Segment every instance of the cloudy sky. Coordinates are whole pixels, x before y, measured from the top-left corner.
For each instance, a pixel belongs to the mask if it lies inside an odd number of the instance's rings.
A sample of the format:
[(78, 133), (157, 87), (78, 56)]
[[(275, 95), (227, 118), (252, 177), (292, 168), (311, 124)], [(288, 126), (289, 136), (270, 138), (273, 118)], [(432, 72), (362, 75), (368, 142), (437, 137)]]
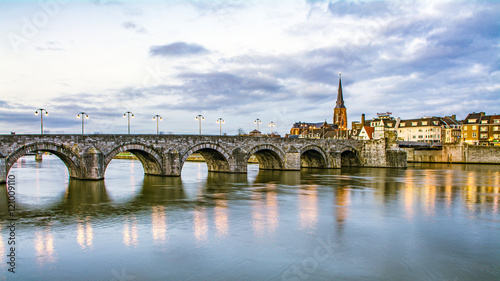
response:
[(86, 132), (127, 133), (127, 123), (122, 113), (133, 111), (132, 133), (156, 133), (156, 123), (151, 119), (156, 113), (163, 116), (159, 130), (181, 134), (198, 134), (197, 114), (205, 116), (202, 126), (204, 134), (219, 134), (218, 117), (224, 118), (223, 132), (235, 135), (239, 127), (247, 132), (255, 128), (254, 119), (262, 119), (261, 131), (270, 132), (269, 122), (274, 120), (278, 132), (284, 135), (295, 121), (316, 122), (331, 121), (338, 87), (338, 73), (342, 72), (342, 81), (349, 122), (359, 120), (362, 112), (370, 119), (378, 112), (391, 111), (395, 117), (408, 118), (457, 114), (462, 119), (470, 112), (484, 111), (488, 114), (500, 113), (500, 5), (498, 1), (363, 1), (282, 0), (246, 1), (241, 0), (213, 1), (205, 0), (179, 1), (69, 1), (65, 0), (17, 1), (0, 1), (0, 133), (39, 133), (40, 119), (33, 112), (38, 108), (44, 108), (50, 112), (44, 120), (44, 127), (52, 133), (79, 133), (82, 125), (75, 115), (84, 110), (91, 116), (86, 122)]

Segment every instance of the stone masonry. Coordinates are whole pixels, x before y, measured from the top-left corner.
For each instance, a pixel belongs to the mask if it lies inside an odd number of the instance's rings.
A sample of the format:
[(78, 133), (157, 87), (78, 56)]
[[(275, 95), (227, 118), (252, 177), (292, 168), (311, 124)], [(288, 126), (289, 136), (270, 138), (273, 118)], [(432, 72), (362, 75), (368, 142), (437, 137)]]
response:
[(232, 173), (246, 173), (248, 159), (254, 154), (258, 160), (260, 169), (281, 170), (298, 170), (302, 167), (321, 168), (340, 168), (344, 166), (387, 167), (406, 168), (406, 153), (395, 145), (392, 140), (386, 139), (371, 141), (316, 139), (299, 139), (260, 137), (231, 136), (164, 135), (4, 135), (0, 135), (0, 182), (4, 182), (13, 164), (20, 158), (28, 153), (40, 151), (53, 153), (61, 159), (67, 167), (71, 178), (86, 180), (103, 180), (106, 168), (114, 157), (119, 153), (128, 151), (134, 154), (141, 162), (146, 174), (162, 176), (180, 176), (182, 168), (188, 156), (195, 152), (199, 153), (205, 158), (209, 171)]

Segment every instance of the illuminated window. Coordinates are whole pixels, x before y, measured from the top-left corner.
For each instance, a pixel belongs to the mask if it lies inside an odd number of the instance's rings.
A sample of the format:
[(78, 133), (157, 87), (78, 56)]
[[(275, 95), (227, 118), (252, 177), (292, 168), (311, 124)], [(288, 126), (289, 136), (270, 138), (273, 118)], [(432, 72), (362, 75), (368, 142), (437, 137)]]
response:
[(475, 123), (476, 121), (476, 119), (468, 119), (468, 123)]
[(487, 134), (480, 134), (480, 138), (485, 139), (483, 138), (487, 138)]
[(496, 126), (494, 127), (493, 128), (494, 131), (499, 131), (500, 129), (500, 127), (498, 126)]
[(467, 138), (467, 133), (464, 133), (463, 136), (465, 138)]
[(489, 131), (488, 130), (488, 128), (486, 127), (480, 127), (480, 131), (483, 132)]
[(477, 130), (477, 126), (475, 125), (473, 125), (472, 128), (472, 130)]
[(411, 125), (413, 126), (417, 126), (418, 122), (412, 122)]
[(489, 122), (486, 120), (481, 120), (481, 124), (486, 124)]
[(425, 125), (423, 126), (427, 125), (428, 122), (426, 121), (422, 121), (422, 125)]

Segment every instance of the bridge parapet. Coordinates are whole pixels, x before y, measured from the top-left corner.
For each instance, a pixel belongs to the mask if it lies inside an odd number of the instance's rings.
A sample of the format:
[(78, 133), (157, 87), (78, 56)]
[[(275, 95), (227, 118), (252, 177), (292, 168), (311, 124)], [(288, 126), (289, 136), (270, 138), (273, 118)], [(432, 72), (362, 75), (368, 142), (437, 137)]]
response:
[(401, 162), (399, 153), (386, 152), (392, 149), (386, 140), (370, 141), (320, 139), (296, 139), (263, 137), (188, 135), (25, 135), (0, 135), (0, 182), (4, 181), (12, 165), (21, 157), (30, 152), (45, 151), (57, 155), (66, 165), (72, 178), (91, 180), (99, 180), (104, 178), (106, 168), (114, 157), (121, 152), (128, 151), (134, 154), (141, 162), (146, 174), (165, 176), (180, 176), (184, 164), (188, 156), (193, 153), (199, 153), (205, 158), (209, 171), (231, 173), (246, 173), (248, 159), (254, 154), (258, 160), (260, 169), (283, 170), (298, 170), (302, 167), (327, 168), (339, 168), (343, 166), (406, 167), (406, 162)]

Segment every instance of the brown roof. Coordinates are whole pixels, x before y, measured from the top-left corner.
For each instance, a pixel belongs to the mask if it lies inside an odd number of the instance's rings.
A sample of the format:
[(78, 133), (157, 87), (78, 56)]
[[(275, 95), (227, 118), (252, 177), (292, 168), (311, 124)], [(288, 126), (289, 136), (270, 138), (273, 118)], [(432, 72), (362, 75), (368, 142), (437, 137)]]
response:
[(364, 128), (367, 133), (367, 134), (369, 138), (369, 139), (373, 139), (374, 127), (366, 126), (362, 127)]

